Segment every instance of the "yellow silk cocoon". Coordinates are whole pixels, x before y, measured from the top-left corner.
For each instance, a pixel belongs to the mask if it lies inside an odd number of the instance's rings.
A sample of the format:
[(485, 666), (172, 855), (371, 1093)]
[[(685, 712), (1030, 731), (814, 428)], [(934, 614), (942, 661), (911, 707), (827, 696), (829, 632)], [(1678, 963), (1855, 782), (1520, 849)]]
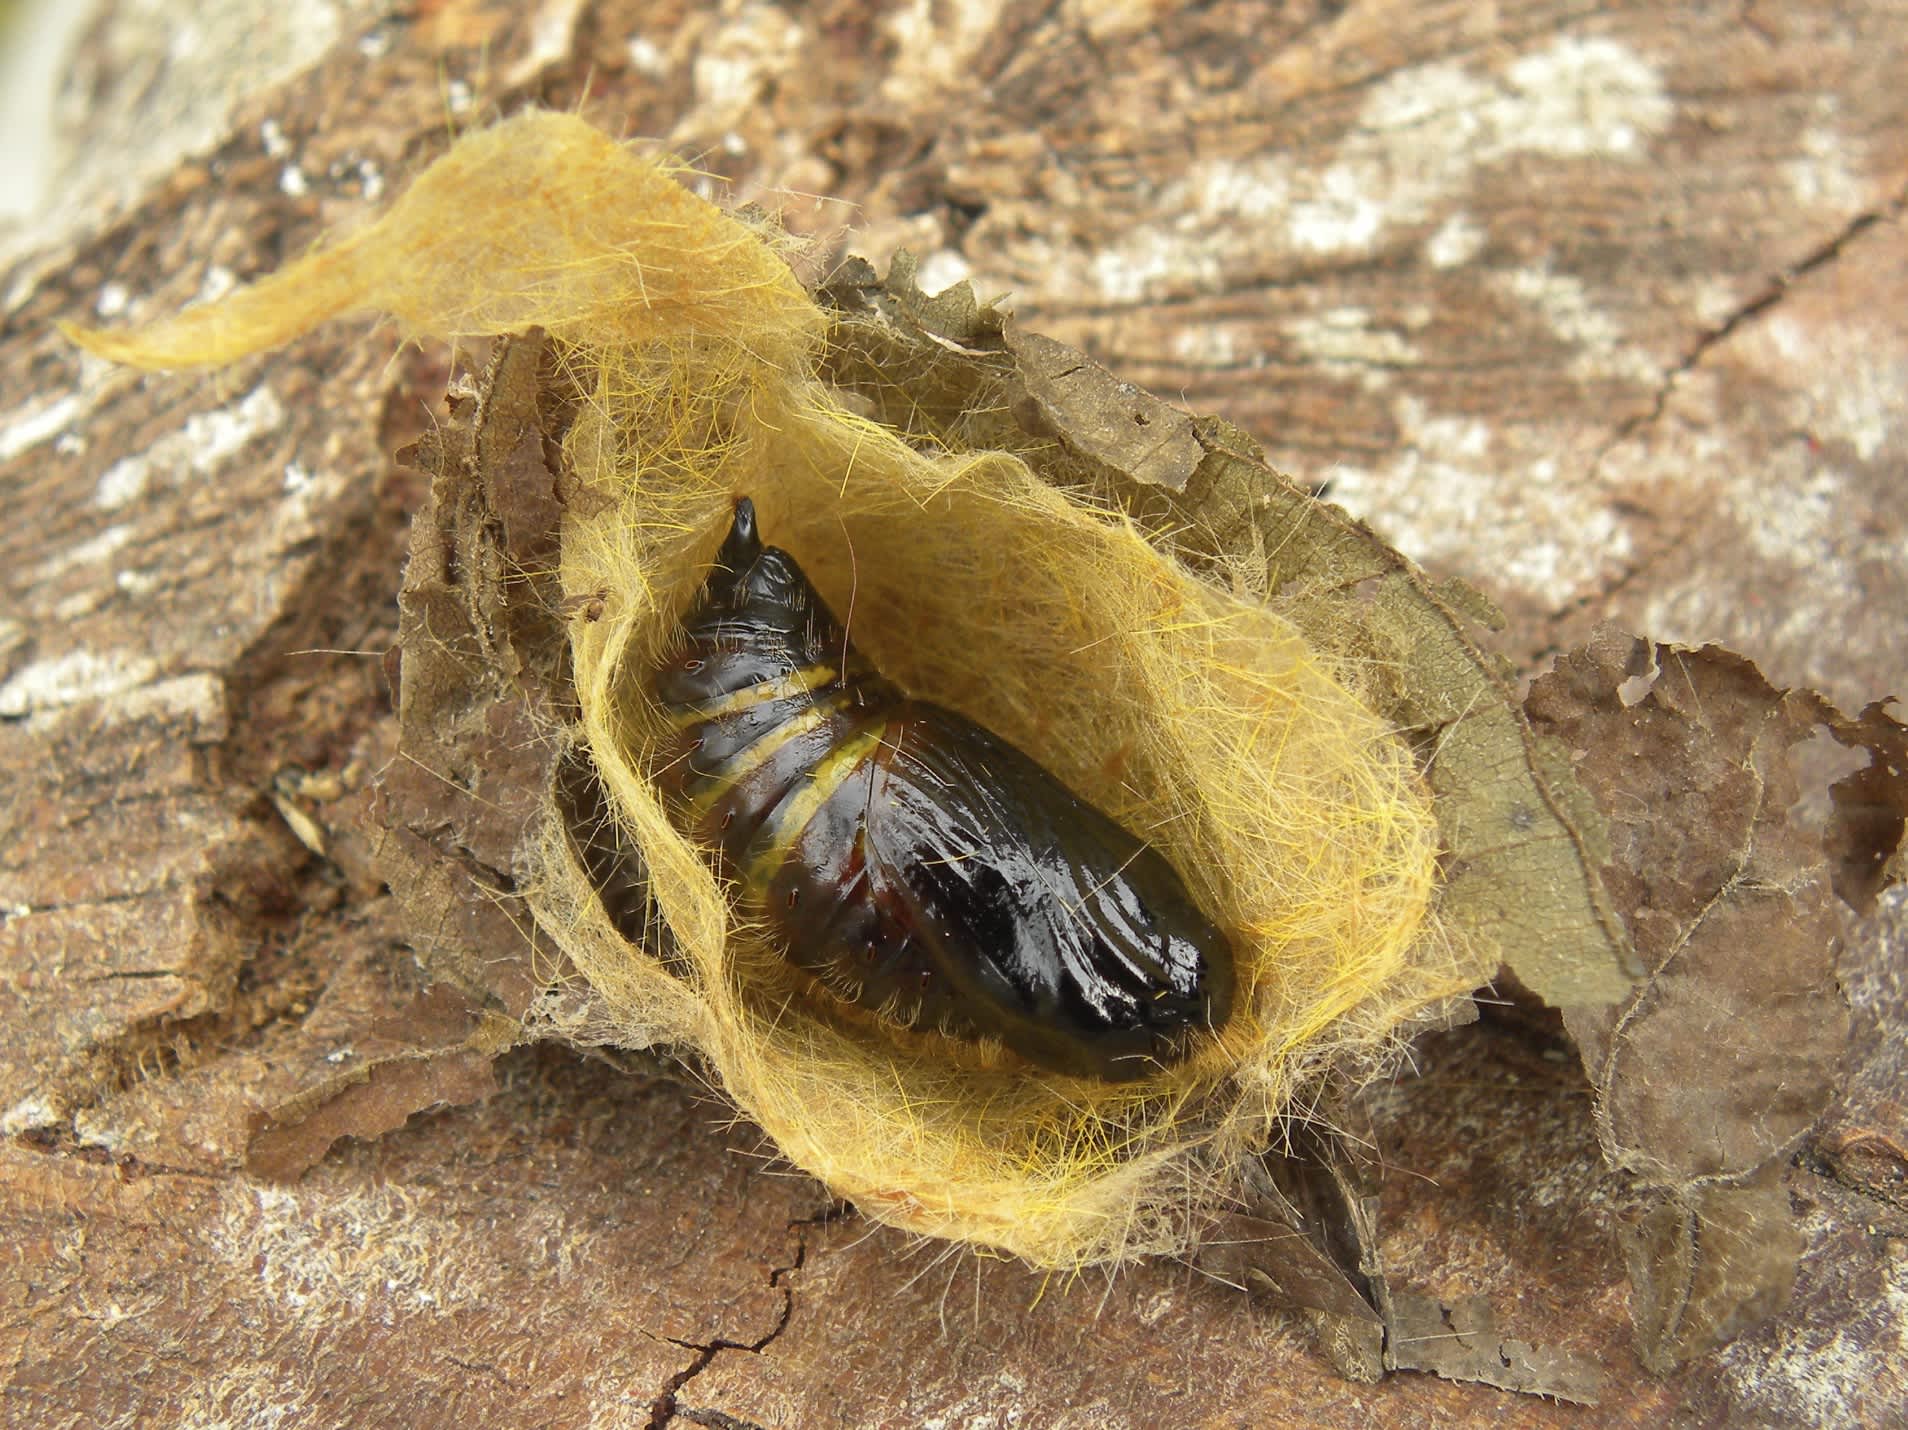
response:
[[(563, 450), (572, 481), (592, 499), (569, 503), (562, 530), (562, 583), (592, 610), (569, 624), (580, 721), (550, 739), (587, 744), (622, 830), (640, 853), (677, 957), (668, 966), (611, 927), (566, 837), (554, 797), (529, 901), (593, 992), (619, 1041), (688, 1054), (793, 1163), (878, 1220), (1064, 1268), (1189, 1248), (1226, 1201), (1241, 1159), (1270, 1140), (1293, 1099), (1327, 1071), (1386, 1048), (1411, 1014), (1478, 983), (1486, 970), (1437, 915), (1438, 825), (1411, 753), (1360, 694), (1360, 672), (1342, 648), (1191, 573), (1120, 512), (1050, 485), (1018, 455), (919, 447), (854, 412), (820, 377), (831, 322), (794, 277), (770, 236), (687, 191), (671, 172), (571, 116), (532, 112), (460, 139), (382, 219), (240, 293), (131, 334), (75, 333), (94, 352), (151, 367), (220, 364), (283, 341), (341, 313), (389, 313), (409, 337), (452, 340), (544, 328), (581, 400)], [(842, 1016), (816, 1001), (760, 931), (740, 919), (706, 852), (676, 832), (651, 781), (649, 676), (701, 582), (739, 494), (755, 499), (765, 539), (792, 552), (884, 675), (991, 728), (1166, 855), (1233, 942), (1240, 984), (1232, 1020), (1184, 1064), (1118, 1087), (1041, 1072), (1008, 1055)]]

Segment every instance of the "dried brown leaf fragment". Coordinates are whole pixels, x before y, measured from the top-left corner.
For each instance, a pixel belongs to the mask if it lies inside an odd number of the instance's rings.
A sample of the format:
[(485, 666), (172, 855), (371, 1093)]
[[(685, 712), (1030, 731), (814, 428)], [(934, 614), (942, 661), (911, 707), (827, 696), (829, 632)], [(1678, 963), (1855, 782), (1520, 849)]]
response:
[[(1901, 812), (1908, 804), (1900, 726), (1877, 704), (1850, 720), (1813, 692), (1777, 690), (1747, 658), (1716, 648), (1659, 646), (1606, 627), (1534, 684), (1526, 706), (1534, 725), (1568, 747), (1577, 775), (1602, 806), (1610, 831), (1610, 857), (1602, 872), (1649, 970), (1634, 998), (1617, 1008), (1566, 1010), (1596, 1090), (1599, 1137), (1611, 1164), (1632, 1174), (1642, 1203), (1625, 1249), (1632, 1271), (1639, 1350), (1658, 1370), (1721, 1344), (1786, 1304), (1802, 1242), (1792, 1225), (1783, 1166), (1831, 1103), (1843, 1081), (1851, 1025), (1838, 963), (1851, 920), (1900, 863)], [(1832, 783), (1820, 771), (1819, 736), (1844, 748), (1860, 766)]]

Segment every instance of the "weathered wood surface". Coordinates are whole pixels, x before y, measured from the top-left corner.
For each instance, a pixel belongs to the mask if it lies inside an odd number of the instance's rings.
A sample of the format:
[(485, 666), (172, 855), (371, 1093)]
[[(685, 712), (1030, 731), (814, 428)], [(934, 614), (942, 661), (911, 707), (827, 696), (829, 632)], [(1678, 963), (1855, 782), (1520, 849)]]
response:
[(1908, 100), (1897, 71), (1908, 23), (1897, 7), (1318, 5), (649, 5), (612, 1), (230, 4), (200, 9), (200, 50), (162, 50), (142, 6), (105, 4), (80, 69), (96, 131), (42, 243), (15, 237), (0, 297), (0, 472), (14, 517), (0, 534), (0, 1218), (10, 1287), (0, 1314), (0, 1417), (40, 1425), (283, 1418), (286, 1423), (1080, 1424), (1656, 1421), (1663, 1414), (1830, 1422), (1902, 1411), (1903, 1208), (1865, 1158), (1900, 1156), (1901, 930), (1882, 920), (1854, 952), (1863, 1067), (1813, 1158), (1804, 1277), (1785, 1319), (1665, 1382), (1635, 1366), (1612, 1196), (1583, 1113), (1584, 1086), (1542, 1034), (1508, 1020), (1441, 1036), (1373, 1110), (1395, 1280), (1449, 1298), (1485, 1293), (1508, 1334), (1594, 1356), (1613, 1372), (1604, 1407), (1580, 1411), (1413, 1375), (1370, 1388), (1337, 1380), (1291, 1316), (1171, 1265), (1066, 1285), (868, 1230), (799, 1179), (771, 1175), (714, 1104), (554, 1050), (511, 1054), (494, 1096), (341, 1149), (291, 1188), (239, 1170), (258, 1111), (361, 1061), (418, 976), (356, 832), (366, 783), (392, 748), (383, 650), (416, 480), (388, 456), (440, 412), (444, 354), (403, 354), (369, 326), (331, 331), (217, 377), (141, 378), (82, 362), (50, 324), (150, 315), (268, 269), (332, 224), (362, 217), (465, 123), (537, 99), (664, 142), (815, 236), (818, 272), (839, 252), (915, 248), (935, 278), (1013, 292), (1022, 318), (1195, 410), (1220, 410), (1436, 571), (1468, 576), (1506, 606), (1505, 653), (1528, 665), (1607, 615), (1662, 638), (1718, 638), (1849, 705), (1908, 688), (1905, 380), (1908, 376)]

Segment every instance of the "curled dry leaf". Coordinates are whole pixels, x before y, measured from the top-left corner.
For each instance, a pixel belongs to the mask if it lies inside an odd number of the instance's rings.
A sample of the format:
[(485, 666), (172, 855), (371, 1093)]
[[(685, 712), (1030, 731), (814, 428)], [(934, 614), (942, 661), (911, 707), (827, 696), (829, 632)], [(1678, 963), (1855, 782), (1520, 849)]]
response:
[(411, 554), (399, 600), (398, 755), (381, 783), (375, 816), (387, 832), (377, 852), (385, 877), (411, 916), (414, 938), (434, 972), (521, 1020), (535, 997), (561, 977), (562, 958), (539, 934), (518, 888), (531, 875), (525, 857), (562, 749), (544, 736), (574, 707), (554, 564), (560, 507), (548, 443), (564, 415), (549, 409), (540, 373), (545, 347), (536, 340), (502, 344), (476, 391), (453, 400), (453, 420), (421, 442), (413, 458), (434, 475), (429, 497), (414, 521)]
[(1638, 1220), (1621, 1240), (1632, 1283), (1632, 1313), (1640, 1358), (1650, 1369), (1664, 1375), (1682, 1361), (1714, 1349), (1775, 1314), (1788, 1304), (1804, 1239), (1795, 1227), (1781, 1165), (1772, 1162), (1740, 1184), (1698, 1183), (1658, 1193), (1648, 1199)]
[(1196, 1262), (1204, 1272), (1231, 1284), (1272, 1290), (1290, 1303), (1330, 1320), (1358, 1324), (1365, 1351), (1357, 1360), (1370, 1366), (1370, 1372), (1353, 1378), (1376, 1379), (1382, 1347), (1382, 1320), (1371, 1301), (1369, 1284), (1360, 1268), (1360, 1248), (1346, 1239), (1352, 1221), (1323, 1160), (1323, 1148), (1312, 1147), (1302, 1156), (1269, 1155), (1249, 1161), (1242, 1183), (1242, 1209), (1224, 1217), (1202, 1244)]
[(1604, 1384), (1604, 1373), (1593, 1363), (1569, 1353), (1537, 1346), (1503, 1334), (1485, 1297), (1469, 1297), (1449, 1304), (1431, 1296), (1392, 1292), (1387, 1303), (1387, 1363), (1391, 1368), (1426, 1371), (1448, 1379), (1481, 1383), (1505, 1389), (1583, 1404), (1596, 1404)]
[(522, 854), (539, 822), (561, 749), (545, 737), (572, 704), (554, 565), (561, 505), (546, 439), (565, 417), (550, 407), (540, 371), (545, 346), (535, 339), (501, 345), (475, 388), (452, 399), (452, 420), (423, 440), (411, 456), (435, 476), (413, 526), (411, 556), (400, 595), (400, 643), (391, 660), (400, 720), (398, 754), (379, 783), (374, 804), (377, 866), (408, 915), (410, 938), (432, 975), (446, 981), (406, 1013), (369, 1029), (353, 1068), (272, 1109), (252, 1138), (246, 1161), (255, 1174), (283, 1180), (303, 1174), (340, 1136), (376, 1137), (430, 1106), (476, 1100), (495, 1090), (491, 1061), (521, 1038), (521, 1021), (534, 1003), (563, 981), (564, 960), (539, 932), (518, 888), (530, 876)]
[[(1851, 721), (1812, 692), (1775, 690), (1748, 659), (1723, 650), (1655, 646), (1607, 627), (1533, 686), (1526, 706), (1534, 724), (1570, 748), (1579, 777), (1604, 806), (1612, 837), (1605, 877), (1649, 970), (1635, 997), (1619, 1007), (1566, 1014), (1597, 1089), (1598, 1132), (1611, 1164), (1634, 1174), (1645, 1204), (1626, 1248), (1637, 1293), (1636, 1322), (1644, 1359), (1659, 1368), (1716, 1346), (1785, 1304), (1799, 1250), (1780, 1167), (1828, 1106), (1841, 1080), (1850, 1027), (1836, 962), (1851, 911), (1869, 904), (1897, 864), (1908, 785), (1900, 727), (1877, 705)], [(1820, 734), (1852, 752), (1861, 766), (1826, 789), (1805, 786), (1798, 756)]]
[(374, 1138), (403, 1125), (414, 1113), (437, 1106), (462, 1104), (488, 1097), (497, 1089), (491, 1062), (514, 1040), (515, 1025), (508, 1019), (481, 1011), (449, 984), (439, 984), (394, 1015), (375, 1020), (358, 1045), (359, 1060), (347, 1071), (307, 1089), (261, 1116), (246, 1150), (246, 1166), (255, 1175), (280, 1182), (294, 1180), (322, 1159), (340, 1137)]

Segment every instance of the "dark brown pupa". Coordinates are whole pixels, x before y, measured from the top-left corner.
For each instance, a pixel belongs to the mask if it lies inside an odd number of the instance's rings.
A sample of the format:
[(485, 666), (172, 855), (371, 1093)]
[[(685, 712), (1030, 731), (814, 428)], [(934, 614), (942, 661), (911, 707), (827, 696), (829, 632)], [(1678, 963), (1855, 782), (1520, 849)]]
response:
[(1074, 795), (1024, 754), (949, 709), (910, 699), (868, 667), (791, 557), (759, 540), (752, 503), (744, 499), (698, 600), (684, 622), (679, 653), (656, 674), (653, 691), (680, 733), (658, 776), (684, 827), (718, 848), (746, 906), (777, 930), (791, 959), (837, 995), (903, 1025), (968, 1039), (990, 1037), (1045, 1068), (1117, 1081), (1141, 1077), (1185, 1056), (1195, 1035), (1224, 1024), (1234, 988), (1231, 949), (1160, 854)]

